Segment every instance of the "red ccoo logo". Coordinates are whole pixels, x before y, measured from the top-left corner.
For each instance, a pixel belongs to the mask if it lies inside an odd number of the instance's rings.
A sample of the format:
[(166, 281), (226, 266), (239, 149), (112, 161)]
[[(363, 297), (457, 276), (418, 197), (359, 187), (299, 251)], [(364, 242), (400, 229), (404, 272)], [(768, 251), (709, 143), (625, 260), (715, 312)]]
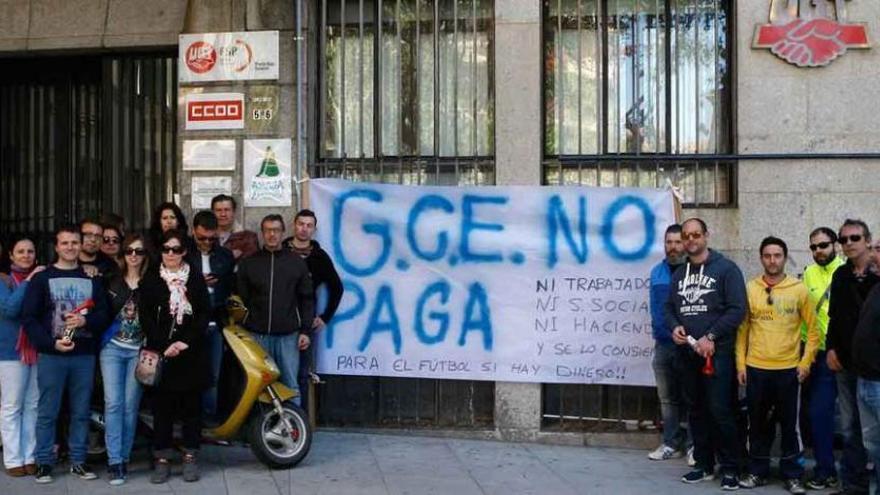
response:
[(194, 41), (187, 49), (185, 58), (187, 67), (192, 71), (199, 74), (205, 73), (211, 70), (214, 66), (217, 60), (217, 53), (213, 46), (209, 43), (204, 41)]
[(218, 121), (239, 120), (243, 118), (243, 102), (235, 100), (217, 100), (215, 101), (194, 101), (188, 102), (187, 111), (187, 119), (190, 121)]
[(824, 0), (809, 2), (793, 2), (789, 0), (771, 0), (770, 24), (758, 26), (755, 35), (753, 48), (769, 48), (777, 57), (800, 67), (817, 67), (824, 66), (843, 54), (850, 48), (868, 48), (869, 44), (866, 26), (862, 23), (851, 23), (846, 20), (844, 0), (837, 0), (832, 4)]

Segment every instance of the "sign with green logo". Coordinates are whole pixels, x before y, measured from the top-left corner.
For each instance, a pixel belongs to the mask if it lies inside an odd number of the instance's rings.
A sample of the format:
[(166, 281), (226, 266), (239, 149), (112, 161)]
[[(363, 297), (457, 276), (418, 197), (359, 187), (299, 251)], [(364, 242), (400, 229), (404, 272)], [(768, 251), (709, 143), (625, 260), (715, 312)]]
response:
[(257, 206), (264, 207), (292, 205), (291, 139), (258, 139), (244, 141), (243, 171), (244, 189), (244, 206)]

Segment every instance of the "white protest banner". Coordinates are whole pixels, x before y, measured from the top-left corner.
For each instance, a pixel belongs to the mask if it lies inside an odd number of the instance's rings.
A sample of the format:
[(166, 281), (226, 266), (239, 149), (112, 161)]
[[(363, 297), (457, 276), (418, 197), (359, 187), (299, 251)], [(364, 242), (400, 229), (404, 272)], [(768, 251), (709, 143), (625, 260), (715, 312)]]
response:
[(244, 165), (243, 177), (244, 183), (244, 206), (290, 206), (292, 202), (291, 139), (263, 139), (261, 140), (245, 140), (243, 161)]
[(211, 130), (244, 129), (244, 93), (192, 93), (185, 96), (185, 130)]
[(539, 382), (653, 385), (649, 287), (649, 271), (663, 256), (663, 232), (674, 219), (672, 195), (664, 190), (573, 187), (414, 187), (350, 182), (333, 179), (310, 180), (311, 207), (319, 220), (318, 238), (333, 260), (344, 282), (345, 294), (335, 316), (317, 338), (319, 373)]
[(206, 33), (179, 35), (179, 82), (183, 83), (213, 81), (238, 80), (277, 80), (279, 67), (279, 31), (254, 31), (246, 32)]

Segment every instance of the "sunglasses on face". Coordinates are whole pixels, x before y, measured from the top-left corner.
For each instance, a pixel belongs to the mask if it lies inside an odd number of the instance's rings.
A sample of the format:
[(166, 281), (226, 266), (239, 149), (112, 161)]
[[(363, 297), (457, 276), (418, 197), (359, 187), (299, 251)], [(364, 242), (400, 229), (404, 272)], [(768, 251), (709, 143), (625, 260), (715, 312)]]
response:
[(818, 249), (826, 249), (833, 244), (830, 242), (820, 242), (818, 243), (809, 245), (809, 249), (812, 251), (816, 251)]
[(839, 236), (839, 240), (840, 244), (844, 245), (851, 242), (851, 243), (855, 243), (860, 241), (864, 238), (863, 237), (862, 235), (851, 235), (847, 236)]
[(118, 237), (103, 237), (103, 242), (109, 244), (119, 244), (120, 240)]
[(767, 304), (771, 306), (773, 305), (773, 300), (771, 290), (772, 292), (772, 287), (765, 287), (765, 291), (767, 295)]
[(699, 232), (694, 232), (692, 233), (682, 234), (682, 239), (685, 240), (695, 240), (703, 238), (703, 234)]
[(186, 249), (182, 246), (163, 246), (162, 251), (165, 254), (172, 254), (180, 255), (184, 253)]
[(219, 238), (216, 236), (196, 236), (196, 240), (200, 242), (213, 242), (217, 240)]
[(124, 251), (124, 255), (129, 255), (144, 256), (146, 253), (145, 249), (139, 248), (129, 248)]

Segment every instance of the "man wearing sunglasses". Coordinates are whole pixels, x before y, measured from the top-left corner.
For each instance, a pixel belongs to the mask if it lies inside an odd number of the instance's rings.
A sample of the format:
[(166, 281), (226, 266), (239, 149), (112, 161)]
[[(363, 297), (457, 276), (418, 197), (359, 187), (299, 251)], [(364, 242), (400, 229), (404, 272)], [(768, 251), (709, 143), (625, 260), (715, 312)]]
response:
[(847, 259), (846, 264), (835, 271), (831, 281), (828, 329), (826, 343), (826, 359), (828, 367), (835, 372), (844, 444), (841, 466), (841, 493), (852, 494), (868, 494), (869, 480), (866, 468), (867, 455), (863, 442), (857, 399), (857, 377), (852, 368), (852, 344), (861, 311), (868, 294), (880, 279), (871, 269), (871, 234), (865, 222), (857, 219), (846, 219), (839, 231), (838, 240)]
[[(819, 338), (819, 350), (813, 363), (805, 388), (805, 409), (808, 414), (813, 452), (816, 462), (812, 478), (807, 481), (807, 487), (816, 491), (837, 485), (837, 473), (833, 451), (835, 402), (837, 396), (835, 376), (828, 367), (826, 360), (826, 341), (831, 280), (836, 270), (845, 263), (844, 259), (838, 256), (835, 246), (837, 234), (828, 227), (820, 227), (813, 230), (809, 237), (809, 247), (814, 263), (804, 269), (803, 281), (809, 292), (810, 299), (815, 308)], [(807, 343), (807, 327), (802, 326), (802, 342)]]
[[(776, 419), (781, 424), (781, 437), (780, 473), (789, 492), (796, 494), (807, 493), (802, 483), (803, 467), (800, 462), (802, 454), (802, 444), (798, 427), (800, 385), (807, 377), (819, 345), (819, 336), (816, 326), (815, 308), (809, 297), (807, 287), (799, 280), (784, 273), (788, 252), (786, 242), (771, 236), (762, 240), (759, 251), (764, 273), (748, 282), (748, 314), (737, 332), (736, 345), (737, 378), (740, 385), (746, 387), (749, 421), (749, 473), (740, 479), (740, 487), (753, 488), (766, 484), (770, 471), (770, 450), (776, 435)], [(808, 338), (802, 354), (801, 350), (801, 325), (806, 325)]]
[[(679, 347), (678, 357), (681, 368), (681, 380), (688, 406), (689, 421), (694, 444), (695, 469), (681, 477), (684, 483), (696, 483), (714, 479), (716, 456), (721, 466), (721, 487), (725, 490), (738, 490), (739, 438), (734, 413), (735, 379), (734, 346), (736, 331), (746, 314), (746, 294), (743, 276), (737, 265), (716, 251), (708, 248), (709, 233), (705, 222), (698, 218), (691, 218), (682, 223), (682, 237), (687, 258), (686, 263), (674, 272), (671, 283), (672, 290), (664, 308), (667, 327), (672, 329), (672, 339)], [(707, 360), (714, 366), (714, 372), (704, 371)], [(689, 343), (688, 337), (694, 340), (693, 347)]]
[(235, 259), (231, 251), (219, 245), (218, 238), (218, 219), (212, 211), (200, 211), (194, 216), (193, 223), (194, 242), (197, 248), (190, 256), (194, 259), (187, 260), (191, 265), (200, 267), (208, 289), (211, 310), (206, 339), (210, 364), (211, 386), (204, 391), (202, 404), (204, 415), (209, 421), (215, 417), (217, 408), (218, 382), (222, 360), (223, 343), (222, 328), (226, 319), (226, 301), (231, 294), (235, 281), (234, 271)]

